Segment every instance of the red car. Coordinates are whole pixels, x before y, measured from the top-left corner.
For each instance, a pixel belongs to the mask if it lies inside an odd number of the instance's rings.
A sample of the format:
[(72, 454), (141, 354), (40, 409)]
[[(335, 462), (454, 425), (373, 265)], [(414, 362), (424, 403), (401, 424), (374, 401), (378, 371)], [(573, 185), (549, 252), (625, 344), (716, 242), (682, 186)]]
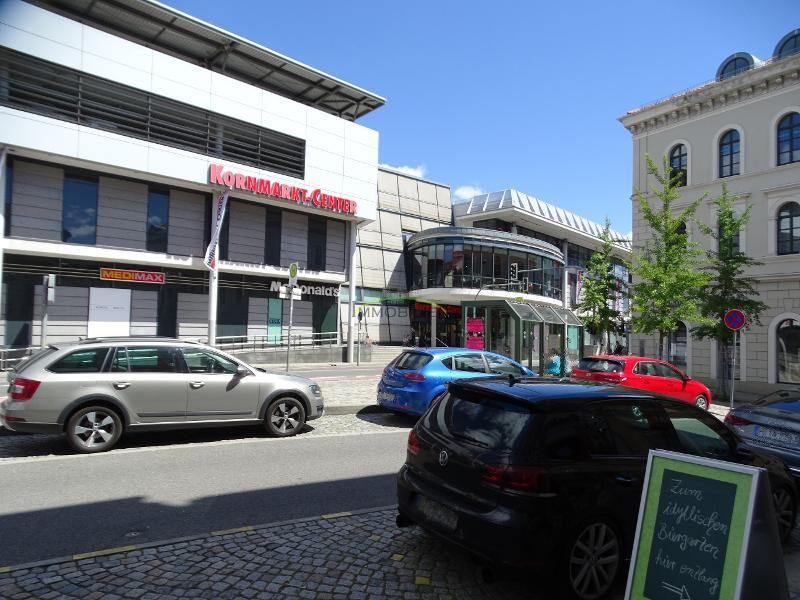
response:
[(582, 359), (577, 367), (573, 368), (572, 375), (575, 379), (612, 383), (663, 395), (694, 404), (701, 408), (708, 410), (711, 403), (711, 392), (703, 383), (693, 379), (668, 362), (652, 358), (626, 355), (597, 355)]

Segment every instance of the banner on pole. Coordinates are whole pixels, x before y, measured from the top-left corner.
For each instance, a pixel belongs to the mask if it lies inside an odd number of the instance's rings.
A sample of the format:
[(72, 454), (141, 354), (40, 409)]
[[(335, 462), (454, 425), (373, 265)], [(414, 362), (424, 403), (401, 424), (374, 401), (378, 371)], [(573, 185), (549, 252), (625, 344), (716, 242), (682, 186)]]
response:
[(226, 209), (227, 201), (229, 192), (225, 191), (218, 198), (216, 202), (216, 225), (212, 234), (210, 242), (205, 254), (204, 261), (204, 265), (210, 270), (216, 270), (216, 251), (220, 236)]

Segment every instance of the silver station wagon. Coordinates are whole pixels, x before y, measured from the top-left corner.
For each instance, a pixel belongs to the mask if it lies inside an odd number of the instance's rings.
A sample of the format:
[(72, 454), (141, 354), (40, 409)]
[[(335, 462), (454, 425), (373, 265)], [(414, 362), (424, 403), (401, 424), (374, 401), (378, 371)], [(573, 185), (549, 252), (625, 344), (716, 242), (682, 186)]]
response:
[(70, 445), (78, 452), (91, 453), (110, 450), (125, 431), (185, 428), (263, 423), (268, 433), (278, 437), (293, 435), (302, 429), (306, 421), (322, 417), (324, 405), (320, 387), (311, 380), (287, 374), (271, 373), (248, 365), (227, 354), (201, 344), (161, 337), (126, 337), (122, 338), (97, 338), (48, 346), (33, 355), (8, 373), (8, 398), (0, 404), (0, 425), (17, 432), (64, 433)]

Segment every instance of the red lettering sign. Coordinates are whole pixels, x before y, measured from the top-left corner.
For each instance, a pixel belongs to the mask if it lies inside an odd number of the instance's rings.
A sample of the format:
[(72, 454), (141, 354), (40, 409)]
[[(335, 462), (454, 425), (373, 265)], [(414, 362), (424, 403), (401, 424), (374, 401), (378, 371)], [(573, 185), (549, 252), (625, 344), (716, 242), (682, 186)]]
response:
[(165, 274), (161, 272), (157, 272), (101, 268), (100, 271), (100, 278), (107, 280), (127, 281), (139, 283), (165, 284)]
[(355, 214), (357, 209), (357, 203), (353, 200), (326, 194), (319, 189), (309, 190), (301, 187), (288, 185), (227, 170), (223, 164), (209, 164), (209, 184), (241, 190), (294, 202), (298, 204), (311, 205), (336, 212), (348, 214)]

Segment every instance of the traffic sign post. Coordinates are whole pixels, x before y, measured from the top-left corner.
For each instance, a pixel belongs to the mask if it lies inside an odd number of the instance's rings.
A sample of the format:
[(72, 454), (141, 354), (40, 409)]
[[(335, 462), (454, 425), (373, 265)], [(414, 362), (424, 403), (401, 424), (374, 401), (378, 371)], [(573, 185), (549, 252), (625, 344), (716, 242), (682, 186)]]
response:
[(723, 316), (723, 321), (726, 327), (733, 331), (734, 338), (733, 343), (732, 360), (730, 394), (729, 405), (732, 410), (734, 406), (735, 367), (736, 369), (736, 351), (739, 332), (746, 324), (746, 316), (743, 311), (736, 309), (728, 309)]

